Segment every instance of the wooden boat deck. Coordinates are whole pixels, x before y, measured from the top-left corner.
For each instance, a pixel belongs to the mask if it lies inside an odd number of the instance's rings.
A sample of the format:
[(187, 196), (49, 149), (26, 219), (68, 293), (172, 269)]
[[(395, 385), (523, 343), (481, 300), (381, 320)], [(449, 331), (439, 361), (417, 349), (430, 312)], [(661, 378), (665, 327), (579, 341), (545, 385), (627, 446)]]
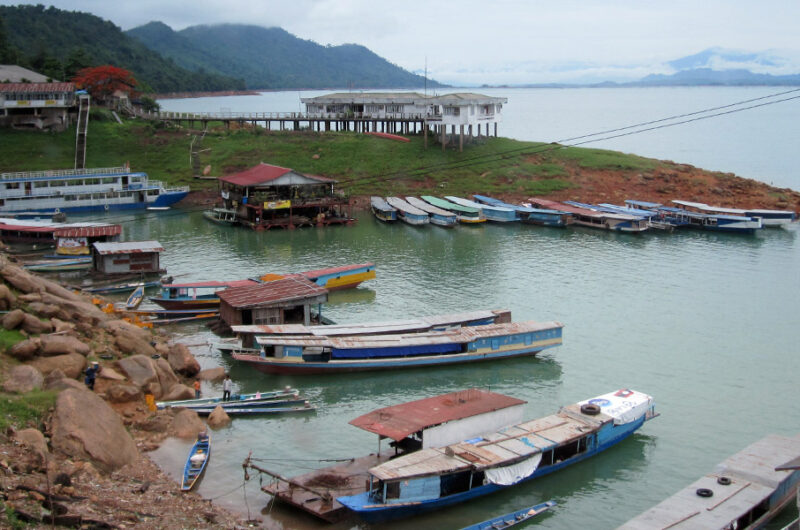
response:
[(262, 487), (262, 491), (273, 496), (278, 500), (303, 510), (315, 516), (330, 522), (335, 522), (345, 517), (348, 513), (347, 509), (336, 500), (337, 497), (355, 495), (366, 491), (368, 483), (368, 469), (388, 461), (393, 452), (384, 452), (379, 456), (375, 454), (353, 459), (347, 462), (287, 479), (277, 478), (272, 482)]

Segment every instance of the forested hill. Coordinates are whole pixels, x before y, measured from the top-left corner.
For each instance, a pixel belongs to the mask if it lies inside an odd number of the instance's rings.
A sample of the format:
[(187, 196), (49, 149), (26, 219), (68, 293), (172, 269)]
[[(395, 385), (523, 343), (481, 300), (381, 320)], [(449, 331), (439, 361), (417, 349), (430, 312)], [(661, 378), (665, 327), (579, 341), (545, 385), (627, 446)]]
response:
[[(195, 26), (176, 32), (163, 23), (153, 22), (127, 31), (129, 35), (137, 38), (152, 49), (174, 60), (176, 64), (191, 69), (203, 67), (207, 71), (244, 79), (250, 89), (307, 88), (418, 88), (425, 84), (424, 77), (409, 72), (389, 62), (362, 46), (353, 44), (334, 46), (323, 46), (312, 41), (300, 39), (280, 28), (266, 28), (257, 26), (233, 24), (206, 26)], [(427, 85), (434, 87), (444, 86), (428, 79)]]
[[(136, 39), (127, 35), (111, 22), (86, 13), (27, 5), (23, 6), (0, 6), (0, 55), (4, 55), (5, 64), (19, 64), (57, 80), (69, 80), (80, 68), (108, 64), (130, 70), (145, 91), (149, 89), (158, 92), (191, 91), (211, 91), (245, 89), (244, 80), (201, 71), (190, 71), (177, 65), (145, 46)], [(2, 33), (5, 33), (7, 51), (3, 50)]]

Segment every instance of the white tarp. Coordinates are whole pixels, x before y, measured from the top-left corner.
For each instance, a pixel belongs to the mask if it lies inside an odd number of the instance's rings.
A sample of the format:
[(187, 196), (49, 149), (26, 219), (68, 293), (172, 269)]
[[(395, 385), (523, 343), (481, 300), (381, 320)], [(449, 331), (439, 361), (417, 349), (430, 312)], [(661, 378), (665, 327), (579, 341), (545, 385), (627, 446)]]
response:
[(485, 479), (490, 483), (505, 486), (515, 484), (531, 475), (537, 468), (542, 458), (542, 454), (538, 452), (535, 456), (518, 463), (509, 466), (485, 469)]
[(643, 393), (628, 389), (622, 389), (617, 391), (603, 395), (584, 401), (578, 403), (578, 405), (593, 404), (600, 406), (601, 412), (614, 418), (614, 425), (626, 424), (639, 419), (654, 405), (654, 401), (652, 397)]

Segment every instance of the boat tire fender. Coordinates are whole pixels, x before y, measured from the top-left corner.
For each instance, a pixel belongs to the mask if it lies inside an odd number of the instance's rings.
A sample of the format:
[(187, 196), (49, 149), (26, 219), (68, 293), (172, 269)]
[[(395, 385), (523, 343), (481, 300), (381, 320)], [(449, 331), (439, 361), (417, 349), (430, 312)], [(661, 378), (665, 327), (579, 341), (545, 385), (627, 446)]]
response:
[(717, 483), (721, 485), (726, 485), (724, 486), (730, 485), (732, 481), (729, 477), (725, 476), (721, 476), (717, 478)]
[(588, 415), (595, 415), (599, 414), (601, 410), (599, 405), (590, 403), (582, 405), (580, 409), (581, 413)]
[(705, 498), (711, 497), (713, 496), (713, 492), (711, 489), (705, 488), (699, 488), (696, 490), (696, 494), (701, 497), (707, 497)]

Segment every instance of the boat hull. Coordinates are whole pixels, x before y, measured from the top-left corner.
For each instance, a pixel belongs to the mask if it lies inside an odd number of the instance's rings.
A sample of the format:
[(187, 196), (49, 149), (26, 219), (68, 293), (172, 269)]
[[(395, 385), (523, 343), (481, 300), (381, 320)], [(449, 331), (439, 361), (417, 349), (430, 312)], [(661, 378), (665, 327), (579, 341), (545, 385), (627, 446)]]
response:
[[(185, 464), (181, 484), (181, 491), (187, 492), (192, 490), (204, 473), (210, 456), (210, 439), (206, 438), (204, 441), (197, 440), (192, 448)], [(204, 457), (199, 465), (192, 461), (192, 457), (203, 454)]]

